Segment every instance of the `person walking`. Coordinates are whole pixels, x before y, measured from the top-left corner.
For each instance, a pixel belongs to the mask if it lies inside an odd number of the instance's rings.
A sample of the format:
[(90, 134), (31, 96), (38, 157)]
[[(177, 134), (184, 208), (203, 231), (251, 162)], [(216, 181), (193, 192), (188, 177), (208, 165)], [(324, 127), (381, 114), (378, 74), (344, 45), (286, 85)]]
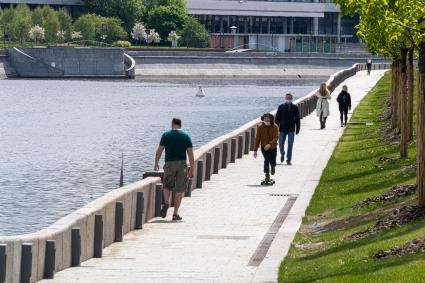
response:
[(273, 175), (275, 174), (275, 170), (277, 154), (277, 148), (278, 134), (279, 130), (277, 125), (274, 123), (274, 119), (273, 115), (269, 113), (265, 113), (262, 117), (262, 123), (258, 127), (255, 139), (254, 152), (254, 158), (257, 158), (257, 151), (261, 145), (261, 151), (264, 158), (264, 169), (265, 177), (264, 184), (269, 185), (273, 184), (270, 178), (270, 174)]
[(366, 64), (367, 68), (367, 74), (369, 75), (371, 74), (372, 64), (372, 60), (370, 59), (366, 61), (368, 62)]
[[(175, 194), (173, 220), (182, 220), (182, 217), (178, 213), (184, 193), (186, 190), (188, 179), (193, 178), (194, 166), (194, 158), (192, 141), (188, 134), (181, 130), (182, 122), (180, 119), (174, 118), (172, 121), (171, 129), (163, 134), (156, 152), (154, 168), (155, 171), (159, 171), (159, 161), (165, 148), (165, 158), (163, 183), (164, 191), (163, 189), (164, 204), (161, 211), (161, 217), (164, 218), (167, 216), (167, 211), (169, 207), (169, 201), (171, 193), (174, 189)], [(188, 170), (186, 152), (191, 166)]]
[(337, 100), (339, 107), (340, 115), (341, 127), (343, 127), (347, 125), (348, 115), (348, 110), (351, 110), (351, 97), (349, 93), (348, 92), (348, 86), (344, 85), (340, 94), (338, 95)]
[(287, 137), (288, 139), (286, 161), (288, 165), (292, 165), (292, 154), (295, 135), (298, 135), (300, 131), (300, 116), (299, 109), (297, 105), (293, 104), (293, 97), (292, 93), (287, 93), (285, 97), (285, 102), (279, 106), (276, 115), (275, 123), (279, 126), (279, 147), (281, 155), (280, 160), (283, 164), (285, 157), (285, 144)]
[(329, 104), (328, 100), (330, 100), (331, 96), (329, 91), (326, 85), (326, 83), (321, 83), (319, 90), (315, 95), (318, 98), (316, 106), (316, 113), (320, 120), (320, 129), (325, 129), (326, 127), (326, 123), (327, 117), (331, 116), (330, 115)]

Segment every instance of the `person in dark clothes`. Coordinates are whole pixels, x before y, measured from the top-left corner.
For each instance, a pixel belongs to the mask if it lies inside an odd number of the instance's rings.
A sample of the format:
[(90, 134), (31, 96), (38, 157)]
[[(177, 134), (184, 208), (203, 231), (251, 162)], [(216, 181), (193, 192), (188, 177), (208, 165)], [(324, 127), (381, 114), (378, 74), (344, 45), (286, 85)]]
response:
[(273, 176), (275, 173), (276, 160), (277, 154), (278, 128), (275, 124), (273, 114), (267, 113), (262, 116), (262, 123), (258, 126), (255, 140), (254, 153), (254, 158), (257, 158), (257, 152), (260, 147), (264, 158), (264, 166), (265, 180), (266, 182), (270, 181), (270, 172)]
[(281, 104), (278, 109), (276, 115), (275, 119), (275, 123), (279, 126), (279, 147), (281, 155), (280, 161), (283, 163), (285, 158), (285, 145), (286, 139), (288, 136), (287, 157), (287, 164), (291, 166), (293, 145), (295, 136), (299, 134), (300, 130), (300, 116), (299, 109), (297, 105), (293, 104), (293, 96), (291, 93), (287, 93), (285, 97), (285, 103)]
[(367, 65), (367, 74), (370, 75), (372, 67), (372, 61), (369, 59), (367, 62), (366, 67)]
[(348, 110), (351, 110), (351, 97), (349, 93), (348, 94), (348, 89), (346, 85), (344, 85), (342, 90), (340, 94), (338, 96), (337, 101), (339, 105), (340, 117), (341, 123), (341, 127), (345, 126), (347, 125), (348, 115)]

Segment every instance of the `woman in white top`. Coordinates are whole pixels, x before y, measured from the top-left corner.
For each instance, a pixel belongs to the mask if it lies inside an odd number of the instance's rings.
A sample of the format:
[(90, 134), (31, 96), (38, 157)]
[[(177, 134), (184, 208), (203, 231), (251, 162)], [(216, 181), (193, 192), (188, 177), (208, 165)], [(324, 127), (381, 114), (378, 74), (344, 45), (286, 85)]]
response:
[(321, 127), (320, 129), (325, 129), (326, 125), (326, 120), (329, 115), (330, 117), (329, 105), (329, 101), (331, 97), (330, 93), (326, 85), (326, 83), (321, 83), (319, 90), (315, 95), (318, 97), (316, 108), (317, 115), (320, 119), (320, 123)]

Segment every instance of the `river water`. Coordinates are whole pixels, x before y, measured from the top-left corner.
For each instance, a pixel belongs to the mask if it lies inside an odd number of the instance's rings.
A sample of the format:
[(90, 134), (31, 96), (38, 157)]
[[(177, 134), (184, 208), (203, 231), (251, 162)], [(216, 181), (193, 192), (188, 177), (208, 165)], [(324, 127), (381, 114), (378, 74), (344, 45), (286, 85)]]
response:
[(297, 98), (318, 87), (319, 81), (237, 82), (211, 81), (204, 83), (206, 98), (196, 98), (197, 84), (189, 82), (181, 83), (149, 83), (124, 81), (0, 80), (0, 235), (9, 235), (33, 232), (48, 226), (63, 216), (81, 207), (90, 201), (117, 187), (119, 180), (122, 153), (124, 153), (124, 182), (129, 183), (139, 180), (144, 172), (152, 168), (155, 151), (162, 132), (169, 128), (170, 120), (174, 117), (183, 118), (183, 128), (191, 135), (196, 148), (219, 136), (231, 131), (265, 112), (276, 108), (285, 92), (292, 91)]

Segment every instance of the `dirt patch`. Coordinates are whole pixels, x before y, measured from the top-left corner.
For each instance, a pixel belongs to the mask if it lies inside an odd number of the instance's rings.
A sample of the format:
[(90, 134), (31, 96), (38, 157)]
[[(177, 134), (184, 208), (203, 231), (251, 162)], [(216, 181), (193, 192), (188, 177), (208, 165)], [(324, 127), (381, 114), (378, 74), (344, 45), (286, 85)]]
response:
[(391, 212), (395, 209), (402, 206), (398, 204), (374, 210), (365, 214), (343, 218), (336, 219), (317, 223), (307, 224), (303, 224), (300, 228), (300, 233), (319, 233), (347, 228), (357, 225), (363, 222), (372, 220), (379, 216), (387, 214)]
[(382, 250), (378, 252), (373, 256), (378, 259), (383, 259), (392, 256), (401, 256), (409, 254), (420, 253), (424, 253), (425, 251), (425, 237), (421, 237), (416, 239), (415, 239), (402, 246), (403, 247), (396, 246), (388, 250)]
[(417, 185), (395, 185), (388, 191), (380, 195), (363, 200), (352, 207), (356, 209), (364, 207), (372, 204), (385, 202), (395, 200), (412, 194), (416, 192)]
[(370, 227), (364, 231), (358, 232), (350, 235), (345, 238), (347, 240), (355, 240), (364, 238), (368, 236), (376, 233), (382, 230), (390, 229), (394, 227), (399, 226), (423, 218), (425, 215), (425, 209), (417, 206), (405, 206), (393, 210), (393, 212), (382, 220), (377, 222), (374, 226)]
[(403, 175), (410, 174), (416, 172), (416, 164), (411, 164), (413, 165), (409, 165), (401, 169), (396, 171), (397, 174), (401, 174)]
[(323, 242), (317, 242), (313, 243), (308, 243), (298, 244), (294, 244), (294, 248), (295, 247), (299, 249), (314, 249), (319, 247), (323, 245), (325, 243)]
[(386, 142), (390, 143), (392, 145), (400, 142), (400, 133), (399, 131), (392, 128), (391, 123), (386, 123), (380, 127), (377, 131), (378, 135), (380, 136), (380, 140)]

